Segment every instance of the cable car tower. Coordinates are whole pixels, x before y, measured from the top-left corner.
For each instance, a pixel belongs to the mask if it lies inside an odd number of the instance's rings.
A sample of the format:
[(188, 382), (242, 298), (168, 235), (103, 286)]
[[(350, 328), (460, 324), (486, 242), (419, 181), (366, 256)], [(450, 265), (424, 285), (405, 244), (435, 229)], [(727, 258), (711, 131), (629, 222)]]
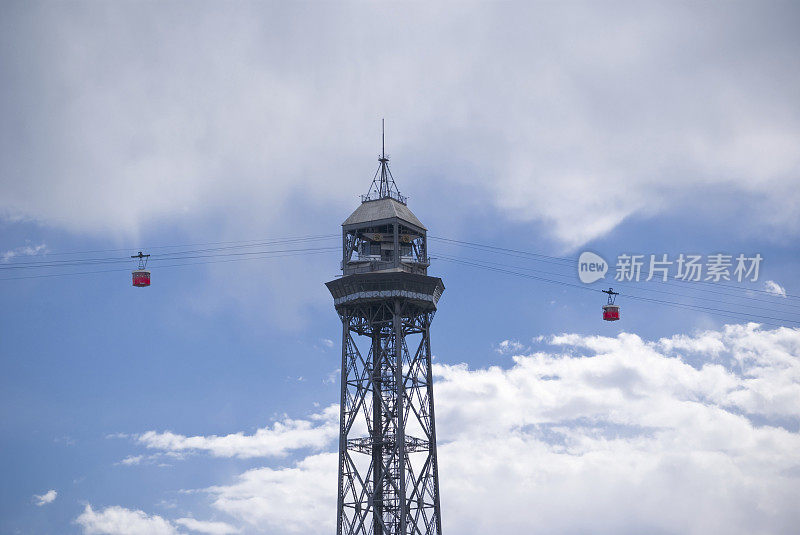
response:
[(427, 229), (409, 209), (390, 172), (386, 155), (383, 150), (374, 179), (361, 204), (342, 224), (343, 238), (342, 276), (327, 283), (342, 323), (342, 354), (337, 518), (337, 535), (441, 535), (441, 522), (431, 364), (430, 326), (444, 287), (441, 279), (428, 276)]

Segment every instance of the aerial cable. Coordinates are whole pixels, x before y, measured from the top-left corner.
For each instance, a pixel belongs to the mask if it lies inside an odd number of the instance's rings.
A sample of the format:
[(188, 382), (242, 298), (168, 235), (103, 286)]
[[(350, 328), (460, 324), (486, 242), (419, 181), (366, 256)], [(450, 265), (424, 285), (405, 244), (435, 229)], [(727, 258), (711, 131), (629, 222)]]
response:
[[(219, 245), (222, 247), (178, 251), (171, 251), (159, 254), (153, 254), (153, 260), (159, 259), (193, 258), (196, 253), (221, 251), (282, 244), (324, 240), (339, 238), (339, 234), (320, 234), (291, 237), (276, 237), (268, 239), (207, 242), (178, 245), (164, 245), (147, 248), (150, 250)], [(433, 240), (437, 240), (445, 244), (492, 252), (529, 260), (552, 263), (561, 266), (575, 263), (575, 259), (541, 254), (529, 251), (514, 249), (438, 236), (428, 236)], [(12, 262), (0, 266), (0, 271), (16, 269), (35, 268), (74, 267), (84, 265), (96, 265), (122, 263), (130, 261), (127, 257), (117, 257), (59, 260), (51, 260)], [(753, 288), (743, 287), (719, 282), (697, 281), (686, 281), (679, 279), (671, 279), (667, 281), (657, 279), (652, 282), (666, 283), (673, 287), (679, 283), (693, 282), (715, 287), (715, 289), (692, 287), (691, 291), (706, 292), (738, 299), (746, 299), (784, 306), (794, 306), (776, 301), (768, 301), (744, 295), (738, 295), (720, 290), (729, 289), (737, 293), (750, 292), (775, 296), (774, 292)], [(98, 252), (130, 251), (132, 249), (107, 249), (105, 250), (46, 253), (42, 256), (74, 255)], [(647, 287), (647, 291), (664, 292)], [(786, 294), (790, 298), (800, 298), (800, 296)], [(642, 270), (642, 274), (647, 276), (650, 272)]]
[[(463, 260), (477, 262), (509, 268), (518, 269), (554, 276), (568, 278), (574, 281), (574, 275), (569, 275), (522, 266), (518, 266), (479, 259), (451, 257), (447, 255), (437, 255), (433, 258), (449, 260)], [(627, 283), (622, 283), (615, 281), (615, 286), (634, 289), (638, 291), (642, 291), (659, 293), (674, 296), (698, 299), (701, 298), (707, 301), (728, 304), (732, 303), (718, 299), (713, 299), (689, 294), (651, 288), (641, 285), (637, 286)], [(757, 308), (762, 310), (775, 311), (774, 305), (776, 305), (800, 310), (800, 305), (796, 305), (779, 301), (771, 301), (748, 296), (735, 296), (730, 294), (719, 292), (712, 292), (708, 290), (700, 288), (695, 288), (691, 290), (721, 294), (736, 299), (746, 300), (771, 304), (773, 307), (769, 308), (747, 305), (752, 308)], [(787, 313), (798, 313), (786, 310)]]
[(233, 252), (216, 254), (200, 255), (170, 256), (158, 257), (154, 257), (152, 261), (179, 260), (186, 259), (207, 258), (211, 258), (233, 256), (241, 257), (269, 253), (297, 252), (324, 251), (328, 251), (339, 250), (340, 248), (336, 246), (331, 247), (324, 247), (310, 248), (277, 250), (265, 251), (259, 251)]
[(429, 236), (427, 238), (442, 241), (448, 243), (469, 246), (469, 248), (475, 248), (486, 249), (494, 251), (508, 252), (520, 254), (529, 257), (531, 256), (559, 262), (560, 263), (567, 262), (574, 263), (575, 259), (573, 259), (562, 257), (551, 256), (533, 252), (513, 249), (459, 240), (437, 236)]
[[(483, 250), (487, 250), (510, 256), (515, 256), (521, 258), (537, 257), (543, 259), (538, 261), (563, 264), (568, 263), (574, 264), (577, 260), (574, 258), (551, 256), (533, 252), (465, 241), (435, 236), (429, 236), (429, 238), (447, 243), (460, 245), (469, 248)], [(687, 283), (708, 285), (719, 288), (729, 288), (736, 291), (750, 291), (774, 296), (776, 293), (756, 288), (749, 288), (721, 282), (697, 281), (691, 281), (680, 279), (670, 279), (663, 281), (657, 279), (652, 282), (679, 284), (680, 283)], [(649, 276), (650, 270), (641, 270), (641, 274), (645, 276)], [(800, 298), (800, 295), (786, 294), (786, 297)]]
[[(678, 303), (631, 295), (626, 293), (622, 295), (636, 299), (645, 300), (673, 307), (702, 311), (714, 311), (721, 316), (733, 318), (742, 321), (744, 316), (749, 316), (757, 318), (765, 318), (794, 323), (799, 323), (794, 320), (786, 320), (779, 318), (771, 318), (767, 316), (760, 316), (736, 312), (710, 308), (697, 305)], [(484, 266), (474, 265), (476, 267), (536, 280), (563, 285), (579, 289), (597, 292), (601, 292), (601, 290), (584, 286), (558, 281), (549, 280), (544, 278), (497, 268), (489, 268)], [(786, 325), (772, 323), (759, 320), (759, 322), (768, 325), (779, 327)], [(468, 265), (472, 265), (462, 261), (443, 259), (444, 260)]]
[[(800, 324), (800, 321), (763, 315), (750, 314), (742, 312), (738, 312), (699, 305), (679, 303), (634, 295), (635, 294), (623, 293), (625, 297), (653, 302), (675, 307), (706, 311), (711, 311), (732, 317), (740, 317), (745, 316), (755, 318), (765, 318), (780, 321)], [(601, 292), (601, 290), (568, 282), (558, 281), (505, 269), (486, 266), (470, 262), (445, 258), (440, 258), (443, 260), (471, 266), (530, 279), (556, 284), (593, 292)]]
[[(329, 251), (338, 249), (337, 245), (330, 247), (320, 247), (297, 249), (233, 252), (203, 255), (188, 253), (203, 252), (203, 250), (174, 252), (161, 255), (153, 255), (149, 262), (158, 262), (168, 260), (202, 258), (232, 256), (238, 256), (253, 255), (274, 252), (299, 251)], [(69, 260), (37, 263), (32, 265), (12, 265), (0, 266), (0, 271), (15, 269), (38, 268), (71, 267), (85, 265), (92, 265), (129, 262), (128, 258), (117, 258), (103, 259), (99, 258), (97, 259)]]
[(261, 242), (266, 244), (275, 241), (295, 241), (312, 240), (334, 238), (341, 238), (341, 234), (329, 234), (325, 235), (313, 235), (279, 238), (266, 238), (246, 240), (223, 241), (169, 245), (165, 245), (145, 247), (140, 246), (134, 247), (77, 251), (56, 251), (43, 253), (42, 256), (57, 256), (68, 255), (91, 254), (109, 252), (127, 252), (140, 249), (145, 250), (151, 250), (186, 247), (194, 247), (216, 245), (241, 244), (254, 243)]
[[(269, 256), (238, 258), (218, 260), (210, 260), (172, 264), (158, 265), (159, 269), (172, 267), (187, 266), (234, 262), (242, 261), (263, 260), (268, 260), (274, 258), (278, 258), (294, 256), (303, 256), (313, 254), (327, 253), (329, 251), (320, 250), (316, 251), (297, 253), (277, 254)], [(29, 275), (12, 277), (0, 278), (0, 281), (5, 280), (13, 280), (56, 277), (82, 275), (101, 273), (111, 273), (130, 272), (130, 269), (107, 269), (105, 270), (99, 270), (79, 272), (55, 273), (35, 275)], [(271, 252), (264, 252), (268, 256)]]
[[(293, 238), (282, 239), (262, 240), (257, 242), (211, 249), (195, 249), (184, 251), (175, 251), (164, 253), (162, 255), (212, 251), (262, 246), (267, 246), (290, 243), (313, 241), (318, 241), (322, 239), (330, 239), (330, 236), (318, 236), (313, 237)], [(9, 263), (1, 267), (20, 266), (37, 265), (51, 263), (79, 262), (100, 260), (107, 261), (117, 260), (122, 261), (129, 261), (125, 255), (120, 257), (104, 258), (96, 259), (92, 258), (86, 259), (54, 260), (30, 261)], [(74, 253), (44, 253), (42, 257), (53, 255), (65, 255)], [(162, 246), (149, 249), (168, 248), (186, 247), (184, 246)], [(130, 251), (126, 248), (125, 251)]]

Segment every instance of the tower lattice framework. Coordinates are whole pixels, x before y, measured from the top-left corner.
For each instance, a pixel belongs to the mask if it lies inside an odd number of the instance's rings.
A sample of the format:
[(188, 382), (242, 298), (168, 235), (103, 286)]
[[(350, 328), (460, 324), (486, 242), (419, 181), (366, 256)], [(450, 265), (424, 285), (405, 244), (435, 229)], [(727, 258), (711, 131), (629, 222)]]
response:
[(430, 329), (438, 300), (445, 288), (440, 278), (428, 277), (427, 230), (406, 206), (405, 198), (400, 195), (388, 168), (388, 157), (381, 155), (379, 168), (369, 193), (362, 198), (362, 204), (343, 224), (343, 276), (327, 283), (342, 323), (342, 354), (337, 520), (337, 535), (441, 535), (441, 520), (431, 355)]

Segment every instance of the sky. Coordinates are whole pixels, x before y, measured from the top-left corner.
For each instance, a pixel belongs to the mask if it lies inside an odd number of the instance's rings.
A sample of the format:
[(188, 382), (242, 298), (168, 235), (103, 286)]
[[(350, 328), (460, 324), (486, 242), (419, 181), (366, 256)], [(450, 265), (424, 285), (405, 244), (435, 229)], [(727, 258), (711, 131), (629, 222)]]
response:
[[(800, 520), (800, 179), (800, 11), (792, 2), (414, 3), (6, 2), (0, 4), (0, 415), (0, 534), (324, 534), (334, 530), (341, 326), (324, 283), (339, 275), (341, 222), (357, 207), (377, 168), (383, 118), (392, 172), (411, 209), (430, 230), (431, 273), (446, 284), (432, 328), (443, 531), (457, 534), (600, 533), (794, 533)], [(615, 281), (620, 254), (676, 258), (681, 255), (762, 257), (757, 281)], [(606, 277), (589, 285), (579, 281), (577, 258), (588, 250), (609, 264)], [(151, 252), (152, 287), (131, 288), (129, 254)], [(602, 322), (603, 288), (619, 289), (620, 322)], [(71, 260), (76, 264), (47, 269), (24, 263)], [(166, 254), (194, 250), (192, 261), (169, 261)]]

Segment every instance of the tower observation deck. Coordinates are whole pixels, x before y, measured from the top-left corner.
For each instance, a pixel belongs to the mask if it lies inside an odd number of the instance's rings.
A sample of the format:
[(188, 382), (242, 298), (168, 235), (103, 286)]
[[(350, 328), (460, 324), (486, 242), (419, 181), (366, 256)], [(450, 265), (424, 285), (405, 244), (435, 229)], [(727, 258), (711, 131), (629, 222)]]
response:
[(361, 204), (342, 224), (343, 250), (341, 277), (327, 283), (342, 323), (342, 351), (337, 519), (337, 535), (441, 535), (441, 522), (431, 360), (430, 326), (445, 285), (440, 278), (428, 276), (427, 229), (411, 211), (397, 188), (388, 166), (388, 158), (382, 153), (378, 170)]

